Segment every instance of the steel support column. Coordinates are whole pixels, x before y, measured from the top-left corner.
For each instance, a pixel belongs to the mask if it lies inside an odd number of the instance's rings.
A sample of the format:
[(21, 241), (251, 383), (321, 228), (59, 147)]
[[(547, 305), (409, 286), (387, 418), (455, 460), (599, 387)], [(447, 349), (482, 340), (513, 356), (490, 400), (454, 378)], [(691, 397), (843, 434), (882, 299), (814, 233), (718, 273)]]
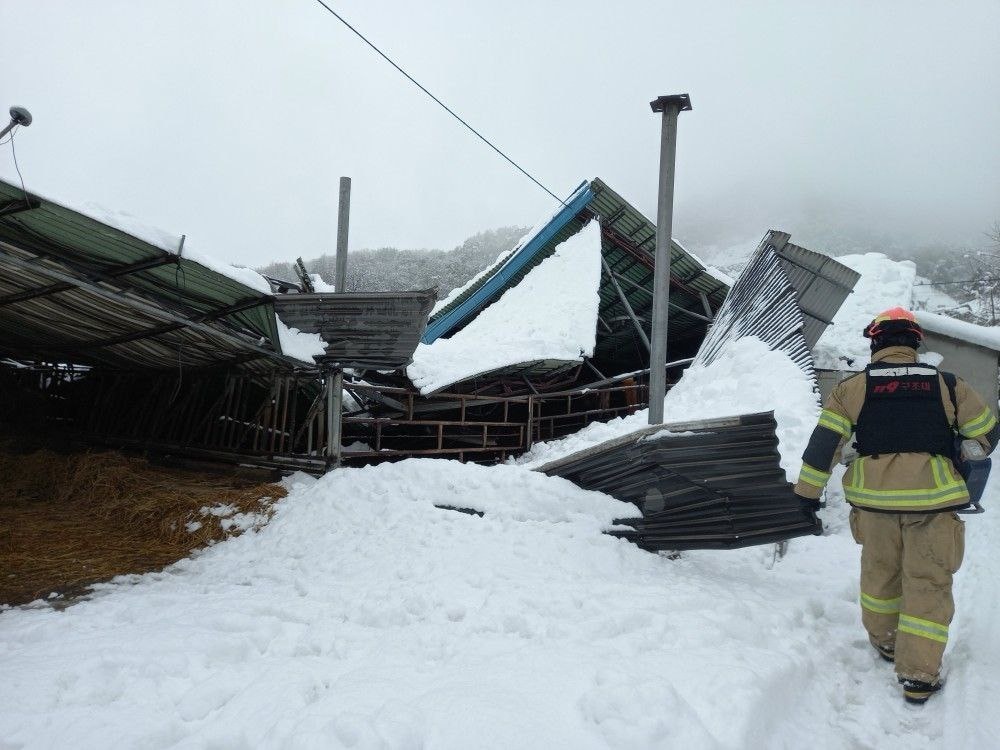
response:
[(342, 460), (342, 415), (343, 393), (343, 372), (339, 368), (326, 374), (326, 423), (327, 447), (326, 454), (328, 470), (340, 467)]
[(677, 123), (679, 111), (691, 109), (689, 95), (662, 96), (651, 103), (652, 111), (662, 113), (658, 202), (654, 272), (654, 291), (650, 371), (649, 424), (661, 424), (663, 420), (663, 401), (666, 390), (666, 368), (670, 273), (670, 262)]
[(341, 293), (346, 292), (346, 277), (350, 207), (351, 179), (343, 175), (340, 179), (337, 239), (336, 256), (335, 291)]

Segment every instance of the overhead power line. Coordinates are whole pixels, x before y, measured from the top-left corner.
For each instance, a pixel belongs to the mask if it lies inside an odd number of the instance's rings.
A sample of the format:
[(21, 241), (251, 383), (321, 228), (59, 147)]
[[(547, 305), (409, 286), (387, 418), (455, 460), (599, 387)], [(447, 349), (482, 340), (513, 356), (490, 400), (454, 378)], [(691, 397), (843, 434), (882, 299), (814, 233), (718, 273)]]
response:
[(498, 154), (545, 192), (564, 206), (565, 202), (499, 148), (415, 79), (374, 44), (344, 18), (322, 0), (315, 1), (337, 19), (400, 73)]

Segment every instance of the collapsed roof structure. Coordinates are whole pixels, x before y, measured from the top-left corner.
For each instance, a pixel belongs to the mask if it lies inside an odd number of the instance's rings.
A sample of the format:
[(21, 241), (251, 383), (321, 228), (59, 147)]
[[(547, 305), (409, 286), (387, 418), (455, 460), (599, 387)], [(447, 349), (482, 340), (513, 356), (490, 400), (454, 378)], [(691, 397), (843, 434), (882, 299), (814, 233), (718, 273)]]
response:
[[(0, 344), (7, 413), (54, 420), (91, 440), (199, 457), (321, 472), (329, 467), (335, 441), (356, 464), (424, 454), (493, 462), (523, 452), (537, 440), (567, 434), (592, 421), (635, 412), (646, 404), (656, 227), (598, 178), (582, 184), (559, 209), (498, 262), (433, 308), (434, 291), (380, 294), (311, 294), (211, 260), (160, 234), (76, 210), (0, 182)], [(690, 435), (640, 436), (590, 450), (545, 469), (636, 503), (642, 518), (622, 520), (633, 528), (624, 535), (649, 549), (734, 545), (816, 531), (816, 520), (798, 513), (777, 465), (773, 419), (764, 415), (691, 426)], [(732, 341), (753, 334), (812, 374), (810, 349), (852, 286), (851, 271), (789, 242), (787, 233), (769, 232), (736, 284), (672, 241), (668, 349), (675, 368), (693, 361), (708, 363)], [(743, 477), (769, 477), (749, 488), (729, 476), (705, 475), (706, 463), (688, 461), (692, 448), (732, 458), (737, 451)], [(329, 368), (349, 369), (342, 433), (334, 433), (330, 419), (336, 411)]]
[[(331, 360), (341, 367), (402, 367), (409, 362), (436, 296), (433, 291), (372, 295), (301, 295), (293, 305), (272, 294), (272, 286), (256, 272), (226, 265), (185, 246), (185, 237), (174, 238), (99, 209), (79, 210), (25, 191), (22, 187), (0, 180), (0, 374), (5, 417), (38, 426), (48, 420), (95, 441), (267, 464), (323, 468), (329, 434), (320, 362)], [(306, 330), (291, 328), (276, 314), (277, 308)]]
[(601, 491), (635, 505), (640, 515), (616, 520), (616, 524), (630, 528), (607, 532), (629, 540), (650, 551), (674, 551), (687, 549), (732, 548), (785, 540), (795, 536), (821, 533), (822, 527), (814, 513), (803, 511), (781, 468), (774, 414), (746, 415), (652, 426), (539, 467), (545, 474), (561, 476), (586, 489)]
[[(774, 413), (744, 415), (649, 427), (590, 447), (537, 468), (541, 472), (566, 478), (585, 488), (603, 491), (637, 507), (638, 516), (619, 520), (632, 529), (612, 532), (652, 551), (704, 548), (732, 548), (819, 533), (823, 528), (813, 512), (803, 511), (781, 466)], [(790, 243), (788, 233), (768, 231), (728, 294), (715, 323), (694, 359), (694, 367), (705, 368), (745, 336), (756, 336), (773, 351), (783, 352), (813, 383), (813, 391), (819, 396), (811, 349), (855, 284), (859, 275), (836, 262)]]
[[(436, 307), (407, 374), (425, 395), (443, 390), (481, 393), (484, 382), (510, 393), (526, 392), (556, 382), (563, 386), (596, 378), (647, 369), (652, 308), (655, 225), (599, 179), (583, 182), (552, 217), (538, 225), (512, 250), (464, 287), (454, 291)], [(668, 338), (672, 359), (693, 356), (729, 289), (725, 276), (707, 267), (675, 241), (671, 241), (671, 296)], [(502, 324), (527, 308), (535, 323), (525, 347), (525, 328), (502, 329)], [(571, 308), (553, 294), (553, 281), (565, 283), (573, 276)], [(517, 292), (541, 274), (547, 281), (523, 295)], [(558, 327), (567, 313), (574, 319), (571, 331)], [(503, 338), (519, 337), (519, 348), (505, 348)], [(500, 325), (477, 325), (482, 317), (492, 315)]]
[(10, 358), (132, 369), (154, 369), (231, 365), (247, 372), (301, 366), (282, 352), (272, 296), (184, 256), (182, 241), (171, 251), (74, 210), (25, 192), (19, 187), (0, 181), (0, 351)]

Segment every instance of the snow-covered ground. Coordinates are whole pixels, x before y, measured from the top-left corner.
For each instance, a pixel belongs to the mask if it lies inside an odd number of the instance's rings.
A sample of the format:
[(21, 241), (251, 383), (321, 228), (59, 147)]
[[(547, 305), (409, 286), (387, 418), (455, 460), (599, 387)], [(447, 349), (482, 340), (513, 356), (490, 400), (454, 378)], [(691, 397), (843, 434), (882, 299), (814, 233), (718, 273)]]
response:
[[(991, 486), (992, 513), (970, 520), (966, 567), (959, 575), (949, 687), (921, 710), (904, 706), (890, 669), (867, 646), (856, 605), (858, 562), (839, 495), (823, 513), (829, 535), (793, 540), (784, 559), (775, 560), (772, 548), (688, 553), (673, 561), (599, 533), (624, 508), (605, 496), (515, 466), (481, 467), (448, 461), (414, 460), (372, 468), (341, 470), (315, 482), (299, 476), (270, 524), (157, 573), (105, 585), (93, 599), (59, 611), (46, 605), (0, 613), (0, 747), (523, 748), (797, 748), (990, 747), (1000, 728), (989, 685), (1000, 657), (993, 626), (1000, 599), (992, 552), (1000, 542), (1000, 486)], [(483, 518), (435, 508), (436, 503), (484, 510)]]
[[(631, 506), (531, 470), (537, 464), (644, 425), (644, 412), (533, 450), (520, 464), (485, 467), (428, 459), (332, 472), (318, 481), (297, 475), (268, 525), (203, 551), (162, 571), (103, 584), (91, 598), (64, 608), (45, 603), (0, 612), (0, 748), (561, 748), (992, 748), (1000, 730), (990, 686), (1000, 661), (994, 614), (1000, 617), (1000, 581), (992, 566), (1000, 537), (1000, 482), (994, 477), (986, 494), (987, 515), (969, 517), (966, 559), (956, 587), (958, 610), (946, 659), (949, 686), (922, 708), (905, 705), (891, 670), (868, 646), (857, 605), (858, 549), (851, 539), (837, 471), (823, 511), (826, 535), (793, 540), (780, 560), (771, 547), (659, 557), (602, 533), (615, 518), (632, 514)], [(668, 421), (773, 409), (779, 422), (782, 464), (792, 479), (818, 408), (808, 380), (791, 362), (754, 339), (743, 339), (706, 368), (691, 368), (664, 403)], [(483, 517), (441, 509), (436, 504), (479, 510)], [(855, 295), (856, 305), (898, 305)], [(845, 321), (868, 313), (846, 310)]]
[[(267, 527), (224, 542), (160, 572), (104, 584), (93, 598), (61, 610), (46, 604), (0, 612), (0, 747), (526, 748), (985, 747), (1000, 731), (1000, 716), (990, 710), (989, 682), (1000, 654), (991, 626), (1000, 598), (990, 550), (1000, 542), (1000, 486), (993, 482), (987, 502), (995, 510), (970, 522), (966, 569), (960, 574), (949, 687), (921, 710), (905, 706), (890, 669), (868, 647), (857, 608), (858, 552), (850, 537), (843, 498), (833, 491), (824, 515), (828, 535), (793, 540), (783, 560), (770, 547), (718, 552), (691, 552), (671, 561), (600, 532), (631, 506), (516, 465), (483, 467), (442, 460), (411, 460), (377, 467), (338, 470), (317, 481), (298, 475)], [(747, 339), (671, 394), (666, 413), (677, 418), (694, 416), (699, 403), (777, 409), (786, 469), (797, 460), (817, 407), (798, 368)], [(437, 504), (477, 509), (482, 517), (436, 508)]]

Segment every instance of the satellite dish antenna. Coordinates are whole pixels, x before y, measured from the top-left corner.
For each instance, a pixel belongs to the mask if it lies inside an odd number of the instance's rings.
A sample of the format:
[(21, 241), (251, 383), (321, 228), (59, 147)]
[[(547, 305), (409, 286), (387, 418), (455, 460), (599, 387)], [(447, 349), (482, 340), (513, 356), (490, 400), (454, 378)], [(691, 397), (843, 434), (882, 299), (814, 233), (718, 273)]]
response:
[(18, 106), (12, 106), (9, 110), (9, 114), (11, 118), (11, 122), (0, 132), (0, 139), (7, 135), (14, 127), (19, 126), (29, 127), (32, 122), (32, 116), (26, 108)]

